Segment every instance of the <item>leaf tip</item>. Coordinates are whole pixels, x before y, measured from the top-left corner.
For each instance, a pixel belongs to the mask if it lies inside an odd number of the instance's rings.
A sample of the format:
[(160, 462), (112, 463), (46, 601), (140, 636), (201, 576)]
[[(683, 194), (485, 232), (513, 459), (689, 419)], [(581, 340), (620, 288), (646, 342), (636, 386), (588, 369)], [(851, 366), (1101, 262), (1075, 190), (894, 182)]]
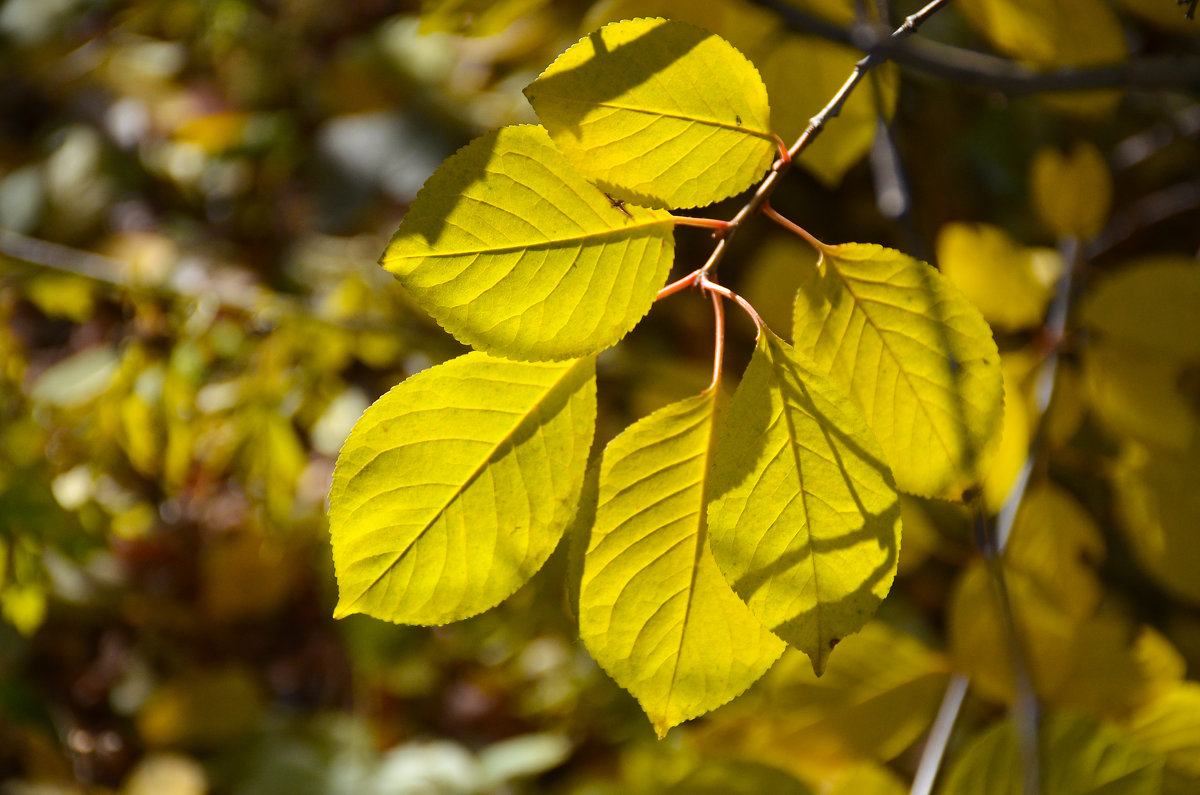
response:
[(339, 620), (348, 616), (361, 612), (354, 608), (352, 604), (348, 604), (343, 601), (339, 601), (333, 611), (332, 616), (335, 620)]

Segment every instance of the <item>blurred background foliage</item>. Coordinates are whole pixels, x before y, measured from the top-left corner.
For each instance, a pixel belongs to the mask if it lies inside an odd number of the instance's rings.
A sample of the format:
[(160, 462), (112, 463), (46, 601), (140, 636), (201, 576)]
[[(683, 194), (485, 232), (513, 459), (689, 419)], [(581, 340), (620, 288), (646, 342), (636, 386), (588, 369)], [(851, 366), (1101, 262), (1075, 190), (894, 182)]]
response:
[[(397, 627), (357, 616), (337, 623), (323, 505), (338, 448), (364, 407), (402, 378), (460, 351), (374, 264), (407, 205), (438, 162), (484, 129), (535, 120), (519, 91), (565, 46), (606, 20), (664, 14), (705, 26), (739, 45), (763, 71), (780, 134), (792, 139), (848, 75), (874, 24), (897, 24), (916, 3), (490, 0), (8, 0), (0, 4), (0, 781), (6, 793), (122, 792), (140, 795), (220, 793), (729, 792), (903, 793), (952, 672), (971, 676), (970, 694), (951, 744), (947, 791), (970, 792), (978, 766), (1012, 761), (1004, 714), (1015, 693), (1005, 628), (965, 511), (951, 504), (907, 501), (900, 578), (876, 621), (844, 643), (821, 680), (793, 653), (739, 701), (658, 741), (634, 702), (599, 671), (579, 644), (565, 594), (565, 552), (501, 608), (440, 629)], [(1024, 465), (1033, 469), (1002, 564), (1053, 756), (1113, 751), (1133, 785), (1194, 793), (1200, 779), (1200, 337), (1200, 79), (1200, 31), (1171, 0), (985, 0), (949, 5), (920, 36), (1032, 70), (1127, 65), (1099, 91), (1000, 90), (985, 68), (972, 79), (889, 65), (874, 72), (776, 195), (775, 205), (826, 241), (879, 241), (936, 262), (986, 313), (1003, 350), (1008, 401), (1003, 450), (983, 491), (989, 512), (1015, 508), (1009, 490)], [(711, 339), (708, 302), (679, 297), (655, 307), (647, 322), (601, 360), (601, 442), (638, 417), (707, 385)], [(812, 265), (805, 247), (764, 227), (738, 238), (721, 275), (785, 333), (798, 270)], [(1066, 335), (1051, 334), (1043, 322), (1064, 272), (1073, 274)], [(1048, 411), (1036, 396), (1038, 366), (1054, 351), (1060, 365)], [(679, 272), (701, 263), (710, 242), (681, 231)], [(732, 319), (730, 371), (749, 358), (751, 328)], [(1151, 62), (1151, 77), (1124, 91), (1122, 77)]]

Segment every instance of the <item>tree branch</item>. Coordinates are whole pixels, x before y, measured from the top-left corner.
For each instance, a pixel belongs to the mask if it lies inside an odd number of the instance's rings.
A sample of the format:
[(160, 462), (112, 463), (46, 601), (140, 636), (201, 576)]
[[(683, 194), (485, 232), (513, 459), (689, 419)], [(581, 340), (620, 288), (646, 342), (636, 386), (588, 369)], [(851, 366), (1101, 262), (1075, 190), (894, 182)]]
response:
[(756, 4), (777, 12), (790, 31), (813, 35), (885, 57), (903, 67), (958, 84), (1015, 95), (1055, 91), (1080, 91), (1121, 88), (1197, 90), (1200, 86), (1200, 58), (1179, 56), (1143, 57), (1116, 64), (1088, 67), (1069, 67), (1047, 70), (1040, 70), (1006, 58), (963, 48), (925, 40), (901, 41), (880, 26), (864, 22), (846, 29), (799, 10), (781, 0), (750, 0)]

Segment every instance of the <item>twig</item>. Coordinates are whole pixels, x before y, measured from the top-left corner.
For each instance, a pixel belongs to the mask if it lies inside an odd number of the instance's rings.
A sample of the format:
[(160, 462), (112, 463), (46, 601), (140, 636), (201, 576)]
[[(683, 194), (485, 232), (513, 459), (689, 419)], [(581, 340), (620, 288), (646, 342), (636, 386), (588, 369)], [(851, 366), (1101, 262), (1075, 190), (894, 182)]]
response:
[(1101, 234), (1085, 247), (1085, 256), (1089, 260), (1113, 248), (1126, 240), (1139, 230), (1177, 215), (1200, 208), (1200, 181), (1175, 185), (1144, 197), (1131, 205), (1128, 209), (1114, 216)]
[(1080, 91), (1111, 88), (1176, 89), (1196, 89), (1200, 84), (1200, 57), (1139, 57), (1122, 63), (1091, 67), (1069, 67), (1041, 70), (998, 56), (924, 40), (903, 42), (874, 25), (863, 23), (845, 29), (797, 9), (782, 0), (751, 0), (757, 4), (775, 11), (791, 31), (809, 34), (881, 55), (903, 67), (956, 83), (1015, 95), (1054, 91)]
[[(1024, 463), (997, 516), (994, 529), (990, 533), (981, 512), (976, 514), (976, 530), (1003, 613), (1007, 618), (1006, 627), (1013, 653), (1014, 678), (1016, 685), (1013, 715), (1024, 767), (1026, 793), (1036, 793), (1038, 781), (1037, 730), (1039, 707), (1027, 664), (1028, 657), (1018, 634), (1001, 564), (1019, 508), (1025, 497), (1034, 467), (1042, 452), (1046, 427), (1045, 418), (1053, 398), (1061, 341), (1064, 337), (1068, 312), (1075, 290), (1074, 275), (1080, 264), (1081, 247), (1075, 238), (1064, 238), (1058, 246), (1066, 267), (1055, 289), (1055, 295), (1043, 327), (1049, 351), (1039, 366), (1035, 383), (1034, 396), (1038, 425)], [(928, 795), (937, 776), (953, 726), (957, 719), (970, 679), (951, 677), (935, 723), (927, 738), (914, 779), (911, 795)]]
[[(701, 271), (704, 277), (713, 272), (723, 257), (729, 241), (748, 217), (761, 211), (774, 191), (781, 176), (789, 169), (796, 158), (815, 140), (829, 120), (838, 115), (847, 99), (868, 72), (888, 59), (889, 55), (880, 49), (867, 55), (858, 61), (850, 76), (823, 109), (811, 119), (807, 127), (792, 145), (775, 162), (771, 171), (747, 202), (730, 221), (723, 237)], [(950, 0), (933, 0), (920, 10), (906, 18), (904, 22), (890, 34), (892, 39), (901, 40), (908, 38), (931, 16), (947, 4)]]

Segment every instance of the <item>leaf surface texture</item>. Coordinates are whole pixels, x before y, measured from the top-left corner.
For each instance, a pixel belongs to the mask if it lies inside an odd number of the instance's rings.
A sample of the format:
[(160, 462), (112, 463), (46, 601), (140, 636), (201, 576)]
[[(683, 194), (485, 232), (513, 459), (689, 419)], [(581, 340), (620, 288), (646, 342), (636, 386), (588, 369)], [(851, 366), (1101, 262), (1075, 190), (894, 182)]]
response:
[(770, 131), (767, 91), (753, 64), (727, 41), (701, 28), (655, 17), (614, 22), (580, 40), (556, 59), (524, 92), (560, 150), (604, 189), (617, 197), (654, 207), (695, 207), (727, 198), (751, 186), (770, 166), (776, 148)]
[(407, 292), (457, 339), (477, 349), (516, 359), (561, 359), (592, 354), (614, 344), (647, 313), (674, 260), (673, 222), (667, 213), (626, 205), (617, 207), (557, 150), (542, 127), (524, 125), (500, 129), (476, 139), (445, 161), (421, 190), (383, 255), (381, 264), (398, 278)]
[(363, 613), (399, 623), (439, 624), (472, 616), (499, 603), (526, 582), (543, 564), (558, 542), (579, 498), (596, 418), (594, 360), (590, 358), (556, 363), (513, 362), (473, 352), (410, 377), (375, 402), (357, 423), (339, 457), (330, 495), (330, 528), (340, 597), (334, 616)]
[(833, 645), (865, 624), (887, 593), (896, 572), (900, 526), (899, 501), (891, 475), (874, 438), (857, 409), (837, 386), (811, 368), (792, 348), (765, 330), (732, 402), (717, 453), (709, 518), (714, 556), (732, 586), (768, 628), (810, 657), (816, 674), (821, 674)]
[(922, 496), (958, 497), (963, 490), (975, 484), (999, 439), (1003, 410), (1003, 389), (997, 349), (986, 321), (962, 294), (929, 265), (901, 253), (875, 245), (854, 243), (825, 247), (818, 268), (807, 269), (796, 301), (793, 337), (797, 348), (852, 396), (878, 438), (900, 488)]
[(783, 651), (784, 644), (763, 627), (723, 578), (709, 549), (705, 510), (713, 445), (715, 390), (667, 406), (634, 424), (609, 444), (602, 460), (595, 522), (585, 560), (580, 595), (580, 636), (599, 664), (638, 699), (661, 737), (672, 726), (729, 702), (765, 673)]

